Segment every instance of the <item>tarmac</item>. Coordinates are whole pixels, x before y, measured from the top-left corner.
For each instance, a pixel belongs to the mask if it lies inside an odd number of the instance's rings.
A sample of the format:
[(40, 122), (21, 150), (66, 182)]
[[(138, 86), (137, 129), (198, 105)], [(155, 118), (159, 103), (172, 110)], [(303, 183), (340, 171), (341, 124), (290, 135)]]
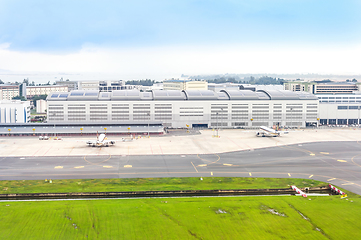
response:
[(194, 154), (214, 154), (247, 150), (304, 143), (331, 141), (361, 141), (361, 130), (357, 128), (345, 128), (339, 129), (316, 129), (292, 130), (287, 134), (283, 134), (279, 137), (256, 137), (255, 130), (220, 130), (217, 137), (217, 131), (207, 130), (201, 130), (199, 134), (186, 133), (182, 134), (166, 134), (163, 136), (138, 136), (128, 137), (124, 140), (122, 136), (109, 136), (108, 139), (117, 141), (115, 145), (108, 147), (89, 147), (85, 142), (89, 140), (95, 140), (96, 136), (72, 136), (62, 137), (61, 140), (55, 140), (53, 136), (48, 140), (39, 140), (38, 137), (4, 137), (0, 138), (0, 156), (4, 157), (19, 156), (30, 156), (34, 157), (53, 156), (75, 156), (98, 155), (147, 155)]

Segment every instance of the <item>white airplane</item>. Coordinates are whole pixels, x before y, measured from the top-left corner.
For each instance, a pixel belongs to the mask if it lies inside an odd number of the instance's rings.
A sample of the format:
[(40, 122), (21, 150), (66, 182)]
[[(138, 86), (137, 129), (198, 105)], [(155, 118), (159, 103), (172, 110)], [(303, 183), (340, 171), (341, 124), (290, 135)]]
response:
[(280, 136), (281, 133), (288, 134), (288, 131), (279, 131), (268, 127), (262, 126), (261, 126), (259, 131), (257, 133), (256, 131), (256, 136), (263, 137), (269, 136), (276, 137)]
[(106, 135), (107, 134), (100, 134), (99, 136), (97, 131), (97, 139), (95, 140), (91, 140), (86, 142), (87, 145), (88, 143), (88, 146), (97, 147), (104, 147), (102, 146), (108, 147), (110, 144), (113, 145), (115, 144), (115, 141), (111, 140), (107, 140)]

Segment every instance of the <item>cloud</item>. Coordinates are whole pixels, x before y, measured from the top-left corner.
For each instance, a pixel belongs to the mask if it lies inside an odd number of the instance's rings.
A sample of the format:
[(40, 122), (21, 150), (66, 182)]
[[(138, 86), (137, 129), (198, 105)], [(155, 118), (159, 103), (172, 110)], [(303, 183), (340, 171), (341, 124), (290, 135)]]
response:
[(178, 77), (182, 74), (253, 73), (316, 73), (339, 74), (360, 74), (358, 59), (361, 53), (361, 46), (335, 47), (337, 46), (327, 47), (307, 48), (292, 46), (285, 47), (250, 45), (225, 45), (181, 46), (129, 48), (106, 48), (93, 45), (86, 45), (78, 52), (61, 55), (45, 53), (30, 52), (26, 53), (4, 49), (0, 49), (0, 64), (2, 68), (14, 71), (74, 72), (89, 72), (112, 73), (116, 74), (121, 78), (125, 76), (132, 76), (132, 78), (145, 78), (153, 76), (163, 76)]
[(0, 1), (0, 43), (9, 42), (11, 50), (47, 52), (61, 54), (79, 51), (85, 43), (90, 43), (110, 47), (144, 47), (170, 45), (222, 44), (259, 43), (285, 43), (356, 42), (360, 40), (361, 35), (359, 10), (361, 5), (355, 1), (348, 0), (340, 2), (335, 0), (325, 1), (290, 1), (282, 0), (270, 1), (266, 0), (244, 1), (198, 1), (186, 0), (164, 1), (160, 0), (150, 1), (143, 0), (127, 1), (65, 0), (56, 2), (41, 0), (31, 1)]

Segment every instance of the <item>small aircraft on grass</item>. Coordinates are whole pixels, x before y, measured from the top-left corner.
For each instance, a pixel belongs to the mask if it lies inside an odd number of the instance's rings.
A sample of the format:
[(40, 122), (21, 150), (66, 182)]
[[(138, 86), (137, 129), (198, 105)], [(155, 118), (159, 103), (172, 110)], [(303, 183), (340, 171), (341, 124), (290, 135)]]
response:
[(115, 143), (115, 141), (113, 140), (107, 140), (106, 135), (107, 134), (101, 134), (99, 135), (97, 131), (97, 139), (95, 140), (90, 140), (85, 143), (89, 145), (87, 146), (98, 147), (108, 147), (110, 145), (114, 145)]

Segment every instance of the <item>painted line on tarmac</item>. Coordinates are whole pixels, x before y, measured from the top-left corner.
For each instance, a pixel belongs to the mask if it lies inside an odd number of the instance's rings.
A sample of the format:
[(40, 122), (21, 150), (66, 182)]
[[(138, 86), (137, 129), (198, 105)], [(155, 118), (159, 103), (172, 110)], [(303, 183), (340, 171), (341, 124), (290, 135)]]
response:
[(345, 160), (336, 160), (339, 162), (348, 162)]
[(291, 175), (292, 174), (288, 173), (288, 176), (291, 177)]
[(222, 165), (227, 166), (233, 166), (233, 164), (227, 164), (225, 163)]
[(103, 166), (103, 168), (113, 168), (113, 166)]
[(311, 153), (310, 156), (315, 156), (315, 154), (313, 153)]
[(73, 167), (77, 169), (84, 168), (84, 166), (75, 166), (77, 167)]
[(211, 172), (211, 176), (213, 176), (213, 172)]
[(310, 175), (309, 178), (312, 178), (313, 176), (314, 175)]
[(252, 176), (252, 174), (253, 173), (249, 172), (249, 176)]
[(132, 165), (124, 165), (124, 168), (132, 168)]
[(320, 152), (320, 154), (323, 154), (328, 155), (330, 153), (326, 152)]
[(328, 179), (327, 181), (331, 181), (337, 179), (335, 178), (330, 178), (332, 179)]
[(198, 171), (194, 164), (193, 163), (192, 161), (191, 163), (198, 174)]
[(202, 164), (198, 165), (198, 167), (206, 167), (208, 165), (206, 164)]
[(340, 184), (343, 185), (353, 185), (354, 183), (353, 182), (349, 182), (349, 183)]
[(55, 166), (54, 169), (63, 169), (63, 166)]
[[(361, 167), (361, 165), (357, 164), (354, 160), (354, 158), (360, 156), (361, 154), (359, 154), (354, 156), (351, 158), (351, 161), (356, 165), (360, 167)], [(356, 142), (359, 144), (360, 144), (358, 141)]]

